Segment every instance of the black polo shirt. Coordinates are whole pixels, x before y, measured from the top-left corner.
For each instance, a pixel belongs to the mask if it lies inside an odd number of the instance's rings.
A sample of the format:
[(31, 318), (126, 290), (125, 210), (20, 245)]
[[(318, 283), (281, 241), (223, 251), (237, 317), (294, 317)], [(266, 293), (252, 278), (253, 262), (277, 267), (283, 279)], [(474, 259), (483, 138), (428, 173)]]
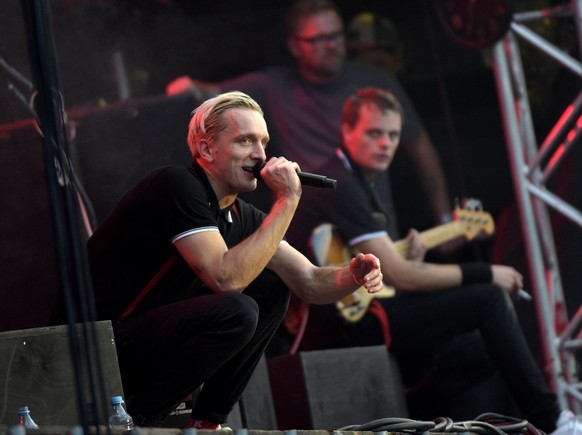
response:
[(124, 196), (114, 210), (103, 222), (88, 241), (88, 251), (98, 315), (99, 319), (117, 319), (152, 278), (172, 257), (178, 255), (176, 260), (143, 300), (138, 305), (132, 314), (142, 313), (152, 308), (210, 292), (179, 255), (172, 242), (194, 233), (206, 231), (219, 231), (230, 248), (252, 234), (264, 219), (264, 214), (253, 206), (237, 198), (234, 205), (224, 210), (220, 210), (217, 199), (203, 170), (196, 163), (192, 168), (173, 166), (156, 169), (141, 180)]

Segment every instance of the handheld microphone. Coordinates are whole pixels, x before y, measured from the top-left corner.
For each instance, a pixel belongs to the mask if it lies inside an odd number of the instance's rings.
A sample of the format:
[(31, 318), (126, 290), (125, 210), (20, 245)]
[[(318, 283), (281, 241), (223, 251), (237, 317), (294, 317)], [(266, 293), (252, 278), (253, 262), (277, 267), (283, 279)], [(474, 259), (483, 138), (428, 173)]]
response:
[[(329, 178), (325, 176), (304, 172), (299, 171), (297, 174), (300, 180), (302, 185), (313, 187), (324, 188), (328, 188), (335, 189), (337, 185), (337, 180)], [(266, 163), (264, 162), (258, 162), (253, 168), (253, 174), (258, 180), (262, 181), (260, 174), (260, 172)]]

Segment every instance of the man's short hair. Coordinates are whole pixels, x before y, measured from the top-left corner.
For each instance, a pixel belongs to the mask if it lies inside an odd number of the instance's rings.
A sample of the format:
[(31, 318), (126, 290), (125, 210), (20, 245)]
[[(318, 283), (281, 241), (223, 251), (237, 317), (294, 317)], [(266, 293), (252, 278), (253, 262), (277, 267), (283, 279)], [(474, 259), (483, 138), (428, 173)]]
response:
[(359, 120), (360, 116), (360, 111), (363, 106), (372, 105), (378, 108), (383, 112), (390, 111), (390, 110), (400, 114), (402, 121), (404, 120), (404, 115), (402, 107), (400, 103), (390, 91), (381, 88), (368, 87), (359, 90), (348, 98), (344, 104), (341, 123), (346, 124), (351, 128), (355, 126)]
[(337, 5), (331, 0), (299, 0), (290, 6), (287, 12), (285, 21), (286, 27), (286, 33), (288, 37), (294, 36), (296, 35), (296, 31), (299, 26), (305, 19), (305, 18), (320, 12), (327, 11), (334, 11), (341, 17), (340, 11)]
[(212, 144), (215, 140), (217, 135), (226, 127), (223, 121), (223, 113), (228, 110), (240, 108), (245, 109), (254, 110), (264, 116), (263, 110), (257, 102), (245, 93), (238, 91), (231, 91), (216, 96), (205, 101), (192, 111), (191, 118), (189, 125), (187, 141), (193, 158), (198, 156), (197, 144), (203, 139)]

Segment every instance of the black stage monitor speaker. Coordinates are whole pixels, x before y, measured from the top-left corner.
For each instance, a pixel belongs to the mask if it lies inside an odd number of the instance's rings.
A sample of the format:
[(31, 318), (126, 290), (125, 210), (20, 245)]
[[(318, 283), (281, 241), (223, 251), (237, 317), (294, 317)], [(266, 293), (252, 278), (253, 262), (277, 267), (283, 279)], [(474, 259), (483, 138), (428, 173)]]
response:
[[(18, 422), (18, 409), (23, 406), (28, 406), (35, 421), (40, 427), (55, 426), (71, 426), (81, 424), (78, 407), (75, 378), (70, 348), (69, 327), (63, 326), (18, 330), (0, 333), (0, 391), (2, 395), (0, 402), (0, 425), (12, 426)], [(123, 395), (122, 385), (112, 329), (109, 320), (94, 323), (101, 359), (101, 364), (105, 380), (108, 396)], [(83, 360), (83, 382), (87, 403), (91, 403), (89, 391), (89, 378), (87, 374), (87, 361)], [(77, 329), (80, 345), (84, 346), (82, 325), (77, 325)], [(109, 410), (109, 397), (104, 397), (106, 402), (99, 409)]]
[(295, 429), (300, 430), (331, 430), (354, 424), (362, 424), (376, 419), (390, 417), (408, 417), (403, 388), (397, 363), (383, 345), (303, 352), (292, 356), (281, 356), (272, 358), (268, 361), (273, 399), (279, 430)]

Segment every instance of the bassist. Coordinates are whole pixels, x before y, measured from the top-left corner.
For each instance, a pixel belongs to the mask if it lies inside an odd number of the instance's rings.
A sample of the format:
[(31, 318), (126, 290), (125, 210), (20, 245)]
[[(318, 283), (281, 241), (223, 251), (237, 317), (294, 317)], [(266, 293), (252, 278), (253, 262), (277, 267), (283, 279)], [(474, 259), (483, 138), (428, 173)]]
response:
[[(535, 426), (549, 433), (555, 430), (561, 412), (554, 394), (550, 391), (522, 333), (510, 296), (523, 287), (522, 273), (509, 266), (480, 263), (450, 264), (433, 264), (422, 261), (426, 249), (417, 232), (409, 235), (412, 243), (406, 259), (400, 255), (387, 231), (390, 220), (374, 182), (377, 176), (387, 171), (398, 147), (404, 114), (398, 102), (389, 92), (374, 88), (366, 88), (355, 93), (345, 102), (341, 126), (342, 145), (334, 156), (316, 171), (338, 180), (336, 189), (324, 192), (305, 189), (303, 198), (287, 236), (292, 244), (309, 255), (310, 232), (323, 221), (335, 225), (340, 236), (352, 249), (375, 254), (382, 263), (385, 283), (396, 288), (396, 297), (378, 300), (388, 317), (391, 336), (391, 350), (397, 358), (406, 384), (415, 383), (414, 363), (430, 361), (444, 342), (473, 332), (480, 337), (489, 360), (476, 361), (472, 368), (476, 374), (487, 369), (478, 364), (491, 364), (501, 375), (520, 409)], [(382, 343), (382, 336), (376, 320), (369, 313), (359, 322), (349, 325), (335, 311), (335, 306), (317, 307), (311, 306), (302, 349), (373, 345)], [(434, 401), (446, 400), (435, 396)]]

